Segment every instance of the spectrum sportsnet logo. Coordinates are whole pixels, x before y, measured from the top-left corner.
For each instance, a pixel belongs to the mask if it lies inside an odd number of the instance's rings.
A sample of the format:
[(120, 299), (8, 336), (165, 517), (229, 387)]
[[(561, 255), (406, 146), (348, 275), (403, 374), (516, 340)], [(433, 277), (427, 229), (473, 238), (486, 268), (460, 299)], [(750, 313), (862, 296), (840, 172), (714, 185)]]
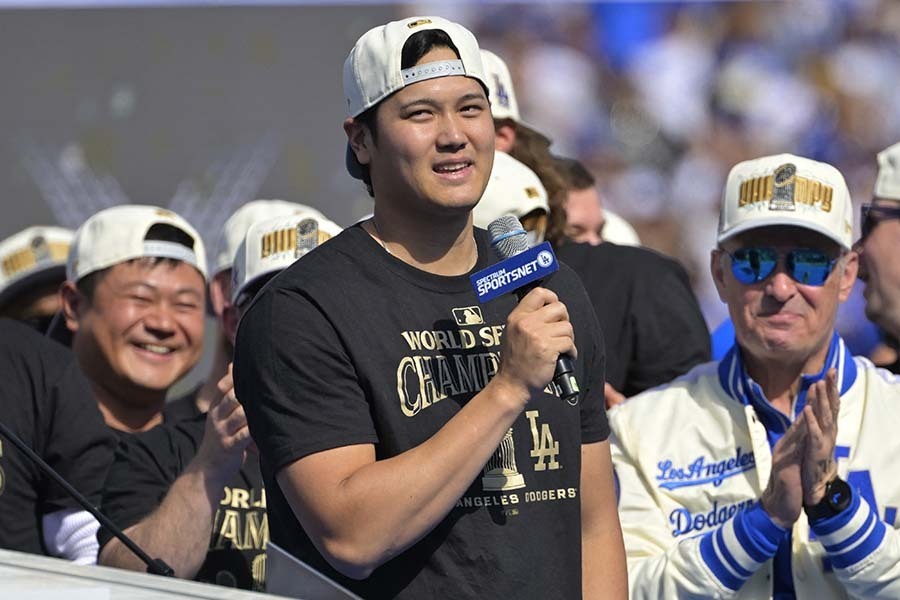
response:
[(559, 267), (549, 242), (544, 243), (506, 259), (472, 275), (470, 279), (480, 302), (484, 303), (499, 296), (513, 291), (528, 284), (542, 279), (557, 271)]

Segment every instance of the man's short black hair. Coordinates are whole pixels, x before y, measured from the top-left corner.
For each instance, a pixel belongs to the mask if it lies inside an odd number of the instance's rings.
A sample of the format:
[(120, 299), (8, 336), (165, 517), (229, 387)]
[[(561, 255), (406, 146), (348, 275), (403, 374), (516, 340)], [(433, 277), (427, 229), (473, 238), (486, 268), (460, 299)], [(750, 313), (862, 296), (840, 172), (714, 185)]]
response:
[[(150, 227), (144, 238), (145, 241), (161, 241), (177, 243), (193, 250), (195, 249), (195, 240), (191, 235), (179, 228), (167, 223), (156, 223)], [(107, 267), (87, 274), (76, 282), (76, 287), (92, 303), (96, 288), (111, 267)], [(122, 262), (131, 263), (137, 261), (148, 266), (154, 266), (162, 262), (166, 263), (173, 267), (177, 266), (181, 261), (172, 258), (154, 257), (140, 257)]]
[[(442, 30), (436, 29), (430, 29), (415, 33), (406, 40), (401, 53), (401, 69), (406, 69), (415, 66), (422, 57), (435, 48), (445, 47), (451, 49), (459, 59), (459, 51), (448, 34)], [(354, 118), (355, 121), (367, 127), (370, 132), (373, 143), (377, 143), (378, 135), (376, 121), (376, 112), (380, 102)], [(362, 174), (362, 179), (370, 196), (374, 196), (368, 165), (359, 164)], [(352, 160), (357, 161), (354, 153)]]

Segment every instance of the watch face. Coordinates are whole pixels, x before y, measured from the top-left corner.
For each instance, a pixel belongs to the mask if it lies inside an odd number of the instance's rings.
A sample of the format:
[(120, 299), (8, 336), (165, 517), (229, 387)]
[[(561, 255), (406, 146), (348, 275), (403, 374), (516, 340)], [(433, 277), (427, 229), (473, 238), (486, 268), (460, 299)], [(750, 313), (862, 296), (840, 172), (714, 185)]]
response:
[(832, 509), (837, 512), (843, 511), (850, 503), (852, 498), (852, 494), (851, 489), (847, 483), (842, 479), (836, 478), (828, 484), (826, 488), (826, 498), (827, 502)]

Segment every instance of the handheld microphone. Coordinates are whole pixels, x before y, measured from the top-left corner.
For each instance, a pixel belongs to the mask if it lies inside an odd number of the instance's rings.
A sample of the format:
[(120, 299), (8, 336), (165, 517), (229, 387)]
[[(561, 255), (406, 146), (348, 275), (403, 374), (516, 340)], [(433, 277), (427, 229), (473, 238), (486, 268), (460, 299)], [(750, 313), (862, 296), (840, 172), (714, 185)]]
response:
[[(491, 222), (488, 227), (491, 238), (491, 244), (501, 262), (471, 276), (472, 281), (480, 300), (485, 301), (504, 293), (514, 291), (520, 301), (530, 291), (542, 283), (543, 277), (558, 270), (558, 264), (549, 243), (544, 243), (529, 249), (527, 239), (527, 235), (517, 217), (510, 215), (505, 215)], [(560, 397), (570, 404), (576, 404), (579, 391), (571, 355), (561, 354), (557, 359), (553, 382), (554, 386)]]
[(115, 524), (95, 507), (79, 492), (51, 467), (36, 453), (0, 421), (0, 434), (5, 437), (39, 467), (42, 472), (49, 476), (58, 484), (83, 508), (94, 516), (102, 525), (108, 529), (128, 548), (147, 565), (147, 572), (151, 574), (174, 577), (174, 570), (160, 558), (153, 559), (148, 555)]

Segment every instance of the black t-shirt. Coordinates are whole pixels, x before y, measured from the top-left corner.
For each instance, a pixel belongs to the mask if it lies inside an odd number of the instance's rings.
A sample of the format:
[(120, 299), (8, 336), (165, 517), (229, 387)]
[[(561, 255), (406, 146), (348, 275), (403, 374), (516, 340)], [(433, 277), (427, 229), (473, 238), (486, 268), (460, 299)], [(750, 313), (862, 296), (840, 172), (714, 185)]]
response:
[(163, 411), (163, 420), (167, 423), (175, 423), (184, 420), (191, 419), (203, 414), (197, 406), (196, 399), (201, 387), (197, 388), (185, 395), (167, 402), (164, 406)]
[[(113, 454), (115, 439), (106, 427), (88, 383), (82, 374), (73, 355), (64, 347), (43, 337), (24, 325), (7, 319), (0, 320), (0, 420), (77, 490), (95, 504), (99, 502), (103, 485)], [(9, 441), (0, 434), (0, 547), (38, 554), (46, 553), (43, 543), (42, 516), (57, 511), (80, 506)]]
[[(607, 439), (608, 426), (603, 405), (603, 342), (592, 310), (579, 280), (565, 265), (544, 284), (567, 304), (579, 353), (575, 368), (582, 393), (575, 407), (547, 392), (536, 393), (484, 469), (450, 513), (423, 539), (358, 582), (342, 576), (323, 559), (301, 528), (274, 478), (279, 469), (309, 454), (354, 444), (374, 444), (378, 460), (396, 456), (430, 439), (497, 371), (502, 330), (516, 300), (509, 295), (480, 306), (467, 276), (443, 277), (420, 271), (387, 254), (360, 226), (349, 228), (278, 275), (256, 298), (241, 320), (237, 340), (234, 371), (237, 394), (245, 408), (253, 437), (260, 449), (263, 474), (268, 491), (273, 541), (363, 597), (445, 598), (468, 597), (564, 598), (581, 597), (580, 445)], [(479, 257), (476, 271), (495, 261), (485, 231), (476, 229)]]
[(597, 246), (585, 244), (567, 243), (557, 250), (558, 258), (570, 266), (581, 278), (595, 310), (607, 344), (606, 381), (626, 396), (631, 396), (652, 387), (666, 383), (697, 365), (710, 360), (710, 338), (708, 329), (683, 267), (675, 261), (648, 249), (604, 243)]
[[(135, 525), (158, 507), (174, 482), (195, 456), (203, 438), (206, 416), (202, 414), (188, 420), (160, 425), (146, 432), (122, 437), (107, 479), (103, 495), (103, 510), (122, 530)], [(208, 553), (194, 580), (262, 591), (265, 583), (265, 546), (269, 537), (265, 494), (256, 457), (249, 454), (243, 467), (227, 484), (215, 515)], [(102, 526), (97, 535), (102, 548), (113, 535)]]

